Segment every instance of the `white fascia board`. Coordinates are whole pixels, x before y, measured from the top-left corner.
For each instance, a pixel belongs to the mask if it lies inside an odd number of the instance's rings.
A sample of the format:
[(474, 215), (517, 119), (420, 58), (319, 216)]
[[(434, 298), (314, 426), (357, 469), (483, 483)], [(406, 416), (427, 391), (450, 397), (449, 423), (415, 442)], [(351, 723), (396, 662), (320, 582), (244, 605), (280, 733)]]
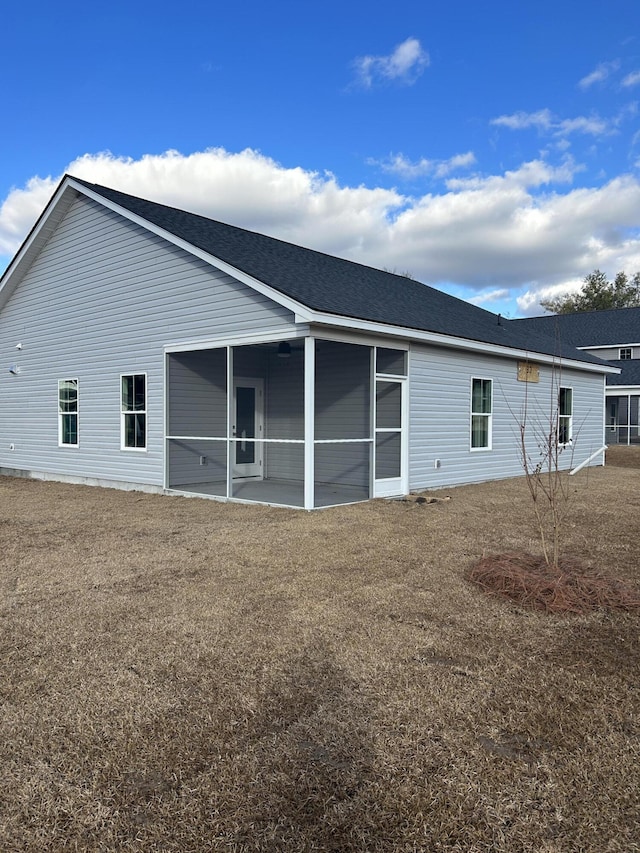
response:
[[(640, 347), (640, 343), (636, 344), (598, 344), (598, 346), (582, 347), (577, 347), (575, 348), (581, 350), (600, 349), (623, 349), (626, 347)], [(628, 360), (631, 361), (631, 359)]]
[(640, 386), (636, 385), (607, 385), (605, 388), (605, 395), (608, 396), (630, 395), (640, 395)]
[(348, 328), (385, 336), (408, 339), (418, 342), (492, 355), (529, 360), (539, 363), (591, 372), (616, 374), (622, 371), (618, 368), (604, 364), (600, 365), (524, 350), (431, 332), (387, 325), (380, 323), (333, 315), (311, 312), (310, 322), (314, 324)]
[(303, 338), (309, 334), (309, 328), (305, 326), (295, 329), (283, 330), (280, 326), (272, 331), (266, 330), (256, 333), (235, 334), (230, 337), (228, 333), (217, 336), (211, 336), (205, 339), (200, 339), (169, 343), (164, 345), (164, 353), (183, 352), (219, 348), (225, 346), (241, 346), (256, 345)]
[(296, 321), (307, 322), (308, 309), (300, 303), (261, 281), (209, 253), (178, 237), (172, 233), (155, 225), (149, 221), (99, 194), (80, 184), (76, 184), (70, 179), (71, 184), (80, 192), (100, 204), (104, 206), (191, 254), (212, 265), (255, 290), (268, 298), (293, 312), (296, 316)]
[(63, 181), (56, 190), (40, 216), (16, 253), (0, 279), (0, 307), (2, 307), (20, 281), (22, 273), (30, 267), (37, 255), (69, 208), (76, 196), (75, 192), (68, 191), (68, 181)]

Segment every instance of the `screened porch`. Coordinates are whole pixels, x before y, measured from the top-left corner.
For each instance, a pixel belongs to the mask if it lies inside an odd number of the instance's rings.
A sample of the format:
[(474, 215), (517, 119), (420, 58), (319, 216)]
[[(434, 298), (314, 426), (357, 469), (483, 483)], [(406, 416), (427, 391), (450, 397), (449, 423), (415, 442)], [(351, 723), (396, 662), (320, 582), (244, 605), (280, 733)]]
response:
[(231, 500), (251, 501), (309, 509), (366, 500), (373, 496), (404, 493), (406, 440), (404, 432), (407, 352), (400, 349), (371, 346), (308, 337), (245, 345), (167, 352), (166, 488), (178, 492)]
[(606, 401), (606, 440), (608, 444), (619, 444), (628, 445), (640, 443), (640, 395), (629, 394), (614, 396), (607, 396)]

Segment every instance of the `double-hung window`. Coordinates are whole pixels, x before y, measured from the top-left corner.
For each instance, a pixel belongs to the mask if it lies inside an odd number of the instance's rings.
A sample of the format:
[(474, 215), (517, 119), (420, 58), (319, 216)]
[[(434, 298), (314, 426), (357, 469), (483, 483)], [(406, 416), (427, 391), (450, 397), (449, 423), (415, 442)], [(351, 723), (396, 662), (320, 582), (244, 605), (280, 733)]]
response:
[(58, 380), (58, 440), (60, 446), (78, 447), (78, 411), (79, 407), (78, 394), (78, 379), (73, 379)]
[(558, 401), (558, 443), (561, 445), (566, 445), (570, 443), (572, 439), (572, 421), (573, 411), (572, 388), (566, 387), (560, 387)]
[(492, 379), (473, 378), (471, 393), (471, 450), (491, 449), (492, 435)]
[(147, 426), (146, 419), (147, 409), (146, 374), (130, 374), (121, 376), (121, 449), (146, 450)]

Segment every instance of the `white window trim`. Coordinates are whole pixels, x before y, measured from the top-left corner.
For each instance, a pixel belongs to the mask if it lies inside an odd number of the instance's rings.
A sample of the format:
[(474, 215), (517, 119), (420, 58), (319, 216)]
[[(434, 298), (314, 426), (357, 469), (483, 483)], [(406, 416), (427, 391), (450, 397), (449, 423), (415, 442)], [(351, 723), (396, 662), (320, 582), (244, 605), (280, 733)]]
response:
[[(493, 400), (493, 379), (489, 377), (472, 376), (470, 381), (469, 394), (470, 407), (469, 428), (469, 449), (471, 453), (484, 452), (492, 451)], [(477, 413), (473, 411), (473, 384), (475, 380), (480, 381), (487, 381), (491, 383), (491, 413)], [(472, 447), (473, 425), (473, 416), (480, 416), (488, 418), (488, 445), (481, 447)]]
[[(71, 377), (58, 380), (57, 391), (58, 430), (58, 446), (62, 448), (79, 448), (79, 425), (80, 421), (79, 416), (79, 381), (77, 377)], [(76, 412), (62, 412), (60, 408), (60, 385), (65, 382), (75, 382), (77, 391)], [(76, 443), (62, 442), (63, 434), (63, 414), (76, 414), (76, 433), (77, 439)]]
[[(557, 427), (558, 431), (558, 446), (562, 447), (566, 447), (571, 445), (573, 438), (573, 425), (574, 403), (574, 390), (573, 386), (559, 386), (558, 391), (558, 423)], [(569, 415), (562, 415), (560, 411), (560, 392), (563, 390), (569, 390), (571, 393), (571, 411)], [(568, 441), (566, 442), (560, 442), (560, 418), (569, 418)]]
[[(120, 450), (126, 452), (144, 453), (148, 452), (148, 381), (147, 372), (143, 371), (127, 372), (120, 374), (119, 381), (120, 428)], [(145, 409), (137, 412), (128, 411), (126, 413), (123, 409), (122, 396), (122, 382), (124, 377), (144, 376), (145, 384)], [(125, 414), (145, 414), (145, 447), (130, 447), (125, 445)]]
[[(629, 346), (625, 347), (619, 347), (619, 360), (633, 360), (633, 348)], [(622, 353), (624, 352), (628, 352), (630, 356), (623, 356)]]

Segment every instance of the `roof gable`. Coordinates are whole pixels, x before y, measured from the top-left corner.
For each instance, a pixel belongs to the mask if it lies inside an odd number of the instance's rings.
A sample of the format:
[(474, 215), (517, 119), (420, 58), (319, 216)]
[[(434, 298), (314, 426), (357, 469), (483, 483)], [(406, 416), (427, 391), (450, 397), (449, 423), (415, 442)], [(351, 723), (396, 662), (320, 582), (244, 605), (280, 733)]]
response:
[(416, 281), (257, 233), (65, 175), (49, 205), (0, 281), (0, 297), (14, 274), (28, 265), (30, 251), (38, 251), (38, 231), (57, 205), (78, 192), (86, 194), (142, 224), (173, 238), (186, 248), (208, 256), (212, 262), (223, 263), (280, 296), (283, 304), (293, 303), (324, 315), (391, 326), (406, 333), (412, 330), (504, 348), (604, 366), (603, 362), (587, 353), (582, 353), (533, 327), (528, 328)]

